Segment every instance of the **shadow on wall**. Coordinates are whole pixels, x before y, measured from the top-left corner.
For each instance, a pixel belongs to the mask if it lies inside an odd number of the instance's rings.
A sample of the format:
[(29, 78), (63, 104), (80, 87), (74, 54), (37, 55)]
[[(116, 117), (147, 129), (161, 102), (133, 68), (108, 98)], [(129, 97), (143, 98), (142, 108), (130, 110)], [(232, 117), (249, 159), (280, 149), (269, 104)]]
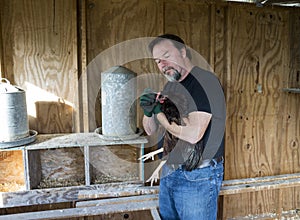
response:
[(36, 113), (36, 117), (29, 116), (29, 125), (30, 129), (36, 130), (40, 134), (66, 133), (70, 133), (74, 131), (73, 121), (73, 117), (74, 111), (73, 107), (63, 102), (47, 101), (39, 101), (35, 103)]

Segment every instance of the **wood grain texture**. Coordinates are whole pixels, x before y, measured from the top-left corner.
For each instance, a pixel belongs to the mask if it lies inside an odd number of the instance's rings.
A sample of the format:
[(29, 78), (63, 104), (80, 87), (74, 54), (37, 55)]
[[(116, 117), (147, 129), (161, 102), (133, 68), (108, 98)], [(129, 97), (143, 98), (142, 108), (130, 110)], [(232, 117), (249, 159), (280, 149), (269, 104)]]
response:
[(81, 103), (80, 107), (79, 105), (80, 112), (81, 113), (77, 115), (80, 117), (80, 131), (88, 132), (89, 130), (89, 122), (88, 117), (89, 119), (88, 106), (88, 95), (87, 72), (87, 21), (86, 23), (87, 15), (86, 0), (82, 0), (84, 1), (78, 1), (78, 6), (77, 4), (78, 12), (77, 16), (78, 20), (78, 33), (79, 37), (78, 42), (78, 60), (79, 60), (78, 64), (79, 88), (79, 103)]
[(226, 97), (227, 90), (226, 92), (227, 84), (227, 76), (228, 72), (227, 71), (226, 64), (228, 61), (229, 57), (226, 57), (226, 50), (228, 45), (226, 44), (227, 40), (226, 36), (226, 32), (228, 32), (228, 26), (226, 26), (227, 11), (225, 6), (220, 5), (216, 5), (214, 14), (215, 14), (215, 23), (211, 23), (211, 25), (215, 26), (215, 31), (214, 46), (215, 44), (214, 51), (214, 59), (213, 61), (214, 65), (214, 69), (213, 67), (214, 72), (218, 77), (224, 89), (225, 95)]
[[(94, 191), (103, 192), (102, 194), (107, 194), (112, 193), (118, 189), (124, 189), (124, 191), (128, 191), (128, 189), (133, 188), (142, 187), (141, 183), (135, 183), (125, 182), (123, 183), (113, 183), (97, 185), (85, 186), (81, 186), (63, 187), (47, 189), (39, 189), (23, 191), (15, 192), (5, 192), (1, 193), (1, 208), (17, 207), (26, 206), (32, 206), (40, 204), (40, 205), (47, 204), (55, 204), (67, 202), (73, 202), (81, 200), (79, 197), (79, 194), (89, 191), (94, 192)], [(146, 194), (151, 194), (152, 190), (145, 189), (140, 192)]]
[(290, 44), (290, 70), (286, 84), (287, 87), (296, 88), (300, 88), (300, 44), (299, 40), (300, 36), (300, 28), (299, 30), (300, 22), (300, 18), (299, 13), (300, 15), (300, 9), (298, 8), (294, 8), (296, 9), (290, 10), (289, 17), (290, 21), (292, 21), (289, 25), (289, 39), (294, 43)]
[[(149, 58), (150, 54), (147, 48), (147, 38), (157, 36), (160, 16), (158, 16), (160, 12), (158, 6), (161, 4), (154, 1), (143, 0), (141, 1), (134, 0), (124, 1), (119, 1), (111, 0), (107, 1), (95, 0), (89, 0), (87, 3), (87, 26), (88, 56), (87, 60), (88, 66), (88, 86), (89, 106), (90, 122), (89, 131), (93, 131), (96, 127), (100, 127), (102, 123), (101, 112), (101, 97), (99, 91), (101, 79), (100, 73), (114, 66), (119, 65), (123, 65), (139, 75), (147, 73), (158, 73), (153, 61), (145, 58)], [(138, 109), (138, 118), (141, 119), (140, 107)], [(137, 41), (140, 37), (143, 41)], [(100, 82), (94, 86), (94, 82)]]
[[(230, 179), (271, 175), (299, 172), (299, 153), (298, 149), (299, 125), (299, 97), (282, 92), (282, 88), (286, 86), (286, 77), (290, 71), (288, 63), (291, 58), (289, 45), (293, 45), (293, 41), (288, 37), (290, 20), (287, 8), (267, 8), (263, 10), (253, 7), (238, 6), (229, 8), (230, 38), (230, 74), (227, 78), (227, 108), (228, 116), (227, 121), (226, 140), (225, 179)], [(300, 205), (296, 199), (300, 194), (294, 188), (290, 188), (237, 195), (225, 196), (223, 201), (223, 215), (225, 219), (237, 216), (245, 216), (250, 213), (254, 214), (265, 213), (273, 213), (277, 216), (281, 215), (282, 210), (291, 210)], [(233, 201), (248, 201), (242, 203)]]
[[(210, 27), (210, 5), (205, 3), (206, 2), (201, 3), (193, 1), (187, 2), (178, 1), (178, 3), (174, 4), (175, 1), (165, 1), (164, 10), (164, 33), (170, 33), (179, 35), (186, 43), (190, 47), (198, 53), (207, 61), (209, 61), (210, 55)], [(192, 60), (196, 63), (199, 61), (196, 59)]]
[[(275, 213), (276, 215), (276, 209), (278, 202), (278, 196), (276, 191), (272, 190), (268, 191), (261, 191), (252, 193), (248, 193), (238, 194), (226, 197), (225, 198), (224, 203), (228, 205), (224, 207), (223, 212), (223, 219), (229, 219), (233, 217), (239, 217), (246, 216), (250, 214), (257, 215), (257, 214), (266, 213)], [(234, 208), (230, 207), (230, 204), (234, 204)], [(243, 201), (247, 201), (248, 202), (243, 202)]]
[[(225, 88), (227, 103), (225, 178), (228, 180), (299, 172), (300, 103), (298, 94), (283, 92), (282, 89), (288, 86), (299, 87), (299, 8), (269, 7), (259, 8), (252, 4), (213, 3), (212, 1), (178, 0), (150, 1), (124, 0), (86, 0), (86, 52), (88, 68), (99, 54), (120, 43), (121, 47), (113, 49), (105, 57), (95, 64), (95, 71), (99, 73), (116, 64), (123, 64), (134, 71), (140, 76), (144, 73), (159, 73), (151, 59), (136, 59), (147, 52), (147, 48), (138, 43), (128, 51), (129, 42), (123, 42), (141, 37), (152, 37), (167, 32), (178, 34), (185, 40), (187, 44), (210, 62)], [(55, 95), (55, 99), (66, 100), (72, 102), (77, 91), (77, 59), (76, 0), (56, 1), (37, 1), (14, 0), (1, 2), (0, 16), (3, 52), (1, 63), (8, 77), (12, 82), (22, 86), (27, 82), (41, 89)], [(299, 208), (299, 187), (294, 188), (246, 193), (236, 196), (224, 196), (224, 219), (251, 213), (270, 212), (280, 214), (280, 209), (289, 210)], [(38, 118), (32, 118), (31, 126), (44, 133), (73, 131), (75, 125), (73, 119), (74, 107), (65, 101), (40, 99), (29, 104), (38, 110)], [(97, 127), (101, 125), (100, 97), (90, 100), (82, 100), (93, 106), (88, 110), (94, 112)], [(139, 92), (146, 86), (159, 89), (164, 83), (153, 76), (150, 81), (138, 83)], [(92, 93), (98, 95), (99, 87), (88, 91), (89, 98)], [(139, 126), (143, 115), (139, 108), (138, 116)], [(129, 153), (133, 159), (136, 155)], [(42, 101), (46, 101), (48, 105), (44, 105)]]
[[(0, 11), (0, 76), (1, 78), (5, 78), (6, 77), (5, 75), (4, 66), (3, 55), (4, 57), (3, 52), (3, 46), (2, 31), (1, 13), (1, 10)], [(0, 3), (0, 7), (2, 8), (3, 7), (1, 2)]]
[(228, 84), (229, 88), (228, 100), (229, 104), (227, 110), (230, 123), (230, 127), (227, 131), (227, 149), (230, 153), (226, 159), (229, 163), (227, 167), (226, 179), (260, 176), (274, 174), (278, 174), (281, 164), (275, 159), (280, 157), (278, 150), (280, 144), (275, 134), (282, 128), (278, 123), (282, 115), (280, 107), (282, 95), (281, 90), (283, 86), (286, 58), (285, 53), (287, 49), (284, 35), (288, 31), (287, 26), (283, 24), (288, 22), (287, 11), (282, 10), (266, 9), (262, 11), (253, 7), (254, 8), (233, 8), (231, 14), (232, 36), (231, 56), (233, 57), (231, 64), (231, 80)]
[[(11, 82), (27, 89), (27, 96), (29, 108), (35, 109), (34, 103), (38, 101), (48, 101), (50, 97), (43, 97), (29, 89), (34, 86), (47, 93), (53, 95), (50, 101), (64, 100), (74, 104), (75, 108), (77, 104), (76, 89), (77, 91), (77, 54), (76, 50), (77, 46), (76, 35), (76, 1), (72, 0), (62, 1), (49, 1), (45, 0), (41, 1), (5, 1), (2, 3), (3, 7), (1, 12), (3, 48), (4, 57), (3, 61), (6, 67), (7, 76)], [(30, 127), (39, 128), (40, 123), (45, 124), (53, 115), (57, 115), (56, 111), (52, 112), (51, 106), (48, 106), (50, 115), (37, 119), (32, 116)], [(73, 130), (73, 120), (70, 127), (68, 118), (60, 118), (60, 122), (53, 123), (67, 124), (68, 130)], [(73, 119), (73, 109), (67, 109)], [(55, 132), (64, 132), (62, 130)], [(60, 113), (66, 114), (64, 111)]]

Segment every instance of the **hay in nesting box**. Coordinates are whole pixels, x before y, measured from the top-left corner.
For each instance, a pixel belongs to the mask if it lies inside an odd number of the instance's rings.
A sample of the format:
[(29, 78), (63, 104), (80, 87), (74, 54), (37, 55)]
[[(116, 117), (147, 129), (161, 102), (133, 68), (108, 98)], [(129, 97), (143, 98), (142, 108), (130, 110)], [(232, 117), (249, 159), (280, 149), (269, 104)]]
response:
[(37, 187), (39, 189), (51, 188), (62, 187), (76, 186), (85, 185), (85, 180), (83, 179), (73, 179), (75, 180), (69, 179), (43, 179)]
[(137, 161), (137, 148), (130, 146), (123, 145), (119, 146), (115, 146), (95, 148), (91, 148), (90, 155), (90, 163), (93, 168), (92, 171), (92, 177), (96, 181), (103, 182), (108, 183), (106, 182), (126, 181), (138, 178), (139, 174), (139, 164)]
[(133, 175), (129, 173), (127, 174), (123, 174), (125, 175), (121, 178), (122, 177), (118, 177), (102, 174), (103, 175), (99, 174), (98, 175), (94, 177), (93, 183), (96, 184), (112, 183), (119, 182), (124, 182), (137, 181), (139, 180), (137, 175)]
[(17, 150), (19, 151), (4, 151), (0, 152), (0, 191), (3, 192), (11, 192), (25, 190), (24, 172), (23, 159), (22, 150)]
[(42, 179), (38, 187), (39, 188), (50, 188), (72, 186), (85, 185), (85, 178), (84, 165), (83, 152), (78, 148), (71, 148), (65, 149), (61, 148), (63, 149), (47, 150), (40, 151)]

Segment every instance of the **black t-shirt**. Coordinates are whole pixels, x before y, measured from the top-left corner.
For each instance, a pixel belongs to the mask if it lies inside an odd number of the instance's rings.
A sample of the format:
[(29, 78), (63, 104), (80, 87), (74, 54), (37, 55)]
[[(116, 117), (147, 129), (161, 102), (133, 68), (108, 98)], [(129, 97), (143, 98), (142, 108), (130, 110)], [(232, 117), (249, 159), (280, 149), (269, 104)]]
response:
[[(224, 93), (217, 77), (213, 74), (198, 67), (194, 67), (184, 80), (180, 82), (169, 82), (166, 84), (162, 93), (170, 98), (175, 104), (183, 117), (192, 112), (199, 111), (207, 112), (212, 114), (212, 119), (202, 139), (205, 149), (208, 145), (214, 149), (207, 155), (203, 154), (205, 160), (207, 156), (210, 159), (221, 156), (223, 156), (224, 146), (224, 142), (225, 114), (225, 104)], [(179, 140), (176, 146), (168, 157), (168, 163), (173, 164), (182, 164), (187, 158), (195, 146), (185, 141)], [(212, 135), (213, 132), (216, 132), (216, 135)], [(212, 132), (212, 123), (214, 129)], [(211, 139), (220, 139), (218, 140), (209, 140)]]

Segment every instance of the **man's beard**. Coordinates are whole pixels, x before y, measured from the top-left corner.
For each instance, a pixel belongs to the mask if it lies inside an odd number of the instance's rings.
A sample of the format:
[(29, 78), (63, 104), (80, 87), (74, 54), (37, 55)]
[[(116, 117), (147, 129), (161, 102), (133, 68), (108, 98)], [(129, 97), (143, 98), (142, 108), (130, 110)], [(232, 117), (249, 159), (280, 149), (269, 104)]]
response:
[[(167, 67), (163, 69), (163, 72), (164, 76), (169, 80), (167, 81), (173, 82), (177, 82), (181, 77), (181, 73), (180, 75), (179, 71), (172, 67)], [(171, 70), (173, 71), (173, 75), (170, 75), (166, 72), (169, 71), (170, 71)]]

